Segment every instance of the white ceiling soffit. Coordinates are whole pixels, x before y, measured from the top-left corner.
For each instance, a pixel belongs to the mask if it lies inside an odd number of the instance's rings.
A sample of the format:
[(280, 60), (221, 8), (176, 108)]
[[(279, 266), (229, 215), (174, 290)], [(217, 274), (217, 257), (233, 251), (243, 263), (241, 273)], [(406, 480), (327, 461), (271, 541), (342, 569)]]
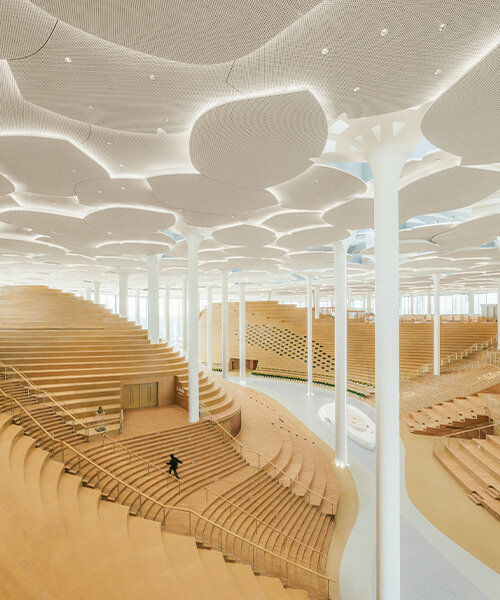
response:
[(356, 198), (326, 212), (323, 216), (324, 221), (335, 226), (351, 230), (366, 229), (373, 228), (374, 224), (374, 200), (371, 198)]
[(399, 192), (400, 214), (403, 221), (414, 216), (458, 209), (471, 205), (485, 198), (495, 192), (500, 186), (500, 172), (464, 167), (454, 167), (422, 178), (402, 188)]
[(198, 0), (169, 0), (168, 4), (163, 0), (106, 0), (87, 0), (83, 2), (69, 2), (65, 0), (31, 0), (36, 4), (65, 22), (103, 39), (148, 54), (180, 62), (204, 64), (232, 61), (251, 52), (262, 45), (319, 3), (321, 0), (251, 0), (243, 2), (239, 0), (211, 0), (205, 3)]
[(253, 225), (242, 224), (237, 226), (220, 229), (213, 233), (213, 238), (220, 243), (232, 246), (239, 246), (243, 245), (251, 247), (267, 245), (273, 243), (276, 237), (275, 233), (266, 228)]
[(7, 178), (0, 174), (0, 195), (7, 195), (11, 193), (15, 190), (15, 187)]
[[(499, 141), (500, 121), (500, 44), (476, 65), (455, 84), (433, 103), (423, 118), (421, 129), (426, 138), (435, 145), (454, 154), (462, 157), (462, 164), (478, 164), (500, 162), (500, 145)], [(497, 32), (500, 28), (500, 22), (497, 17), (496, 24)], [(499, 3), (491, 3), (496, 5), (500, 11)]]
[(32, 3), (25, 0), (2, 0), (0, 11), (0, 59), (17, 59), (26, 57), (37, 52), (48, 40), (57, 21), (55, 17), (46, 13)]
[(366, 191), (366, 184), (360, 179), (343, 170), (328, 167), (312, 166), (296, 177), (272, 189), (283, 207), (293, 209), (324, 210), (334, 205), (343, 202), (356, 195), (363, 195)]
[[(40, 50), (27, 58), (9, 61), (9, 66), (12, 71), (23, 97), (28, 101), (47, 109), (77, 120), (114, 129), (152, 133), (162, 127), (172, 133), (185, 130), (205, 107), (235, 96), (234, 90), (225, 83), (230, 68), (229, 64), (202, 66), (173, 62), (140, 53), (97, 38), (58, 20), (51, 37)], [(72, 61), (66, 63), (66, 57)]]
[(134, 241), (126, 242), (106, 242), (98, 247), (98, 252), (100, 255), (137, 256), (146, 256), (156, 254), (168, 253), (169, 248), (174, 244), (173, 240), (166, 241), (165, 243), (158, 243)]
[(273, 194), (265, 190), (250, 190), (210, 179), (202, 175), (193, 173), (194, 174), (180, 174), (162, 175), (148, 178), (148, 182), (159, 202), (167, 208), (175, 210), (205, 212), (209, 215), (228, 215), (236, 217), (247, 217), (251, 212), (267, 207), (276, 205), (277, 201)]
[(500, 214), (496, 214), (468, 221), (458, 225), (450, 231), (438, 235), (432, 240), (436, 243), (444, 250), (455, 250), (469, 248), (476, 248), (481, 245), (495, 240), (500, 230)]
[(370, 0), (360, 2), (342, 1), (324, 2), (253, 53), (236, 61), (227, 82), (242, 93), (254, 92), (265, 86), (278, 90), (300, 85), (309, 87), (321, 101), (328, 119), (334, 119), (344, 112), (351, 119), (396, 111), (427, 103), (444, 91), (463, 74), (464, 66), (476, 61), (498, 38), (500, 8), (496, 1), (442, 0), (435, 2), (416, 0), (411, 2)]
[(328, 225), (328, 226), (315, 227), (301, 230), (281, 236), (277, 241), (277, 245), (290, 250), (299, 251), (319, 246), (328, 245), (349, 237), (349, 232), (342, 227), (336, 227)]
[(399, 236), (400, 241), (419, 240), (423, 240), (432, 241), (435, 236), (448, 231), (455, 227), (456, 223), (437, 223), (429, 225), (415, 227), (411, 229), (400, 229)]
[[(248, 247), (242, 246), (236, 247), (229, 247), (222, 250), (211, 252), (219, 252), (225, 256), (251, 258), (276, 259), (282, 258), (286, 253), (285, 249), (267, 246), (253, 246)], [(205, 260), (209, 252), (205, 252), (200, 256)]]
[(88, 179), (107, 178), (106, 170), (70, 143), (64, 140), (26, 136), (0, 136), (0, 171), (13, 182), (18, 190), (57, 196), (70, 196), (74, 194), (74, 188), (80, 182)]
[(237, 186), (255, 190), (273, 186), (294, 177), (311, 166), (310, 158), (320, 155), (326, 142), (328, 132), (326, 118), (320, 105), (309, 91), (300, 91), (234, 101), (214, 107), (200, 116), (193, 126), (190, 141), (190, 155), (194, 167), (205, 176)]
[(113, 179), (95, 179), (83, 181), (75, 186), (75, 192), (81, 205), (90, 206), (96, 206), (113, 204), (128, 205), (137, 207), (151, 205), (155, 204), (156, 198), (148, 184), (144, 179), (119, 178)]
[(279, 233), (284, 233), (305, 227), (318, 226), (323, 224), (321, 213), (317, 212), (295, 211), (293, 212), (285, 212), (277, 214), (263, 221), (262, 225), (270, 228)]
[(87, 123), (73, 120), (30, 103), (22, 98), (16, 82), (7, 62), (0, 60), (0, 97), (2, 108), (0, 115), (0, 134), (9, 135), (25, 134), (52, 137), (64, 137), (77, 144), (82, 144), (89, 136), (90, 127)]
[[(110, 234), (129, 234), (134, 238), (143, 234), (157, 233), (163, 229), (169, 229), (175, 222), (175, 216), (169, 213), (129, 207), (113, 207), (102, 209), (87, 215), (84, 220), (88, 225), (100, 231)], [(166, 241), (171, 241), (168, 237)]]

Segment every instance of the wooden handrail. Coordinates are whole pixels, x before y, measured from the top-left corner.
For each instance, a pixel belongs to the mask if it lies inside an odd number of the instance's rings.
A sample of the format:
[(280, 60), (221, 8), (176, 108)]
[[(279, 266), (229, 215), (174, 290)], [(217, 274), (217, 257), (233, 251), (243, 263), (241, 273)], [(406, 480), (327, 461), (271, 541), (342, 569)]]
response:
[[(40, 391), (44, 394), (63, 412), (73, 421), (83, 427), (83, 429), (88, 431), (91, 427), (73, 415), (62, 405), (56, 400), (55, 400), (51, 394), (41, 387), (35, 384), (16, 368), (11, 365), (7, 365), (0, 361), (0, 367), (7, 369), (12, 369), (19, 377), (25, 381), (28, 387), (28, 394), (29, 392), (29, 387), (33, 388), (36, 391)], [(177, 485), (181, 488), (181, 484), (175, 477), (148, 460), (134, 452), (110, 436), (103, 432), (101, 433), (104, 444), (104, 438), (112, 444), (121, 448), (139, 460), (148, 465), (148, 469), (150, 467), (158, 471), (163, 475), (170, 478)]]
[(256, 521), (262, 524), (276, 532), (280, 535), (286, 538), (290, 539), (294, 542), (314, 552), (318, 552), (322, 557), (325, 554), (321, 550), (310, 546), (304, 542), (300, 541), (293, 537), (283, 532), (252, 514), (245, 509), (237, 505), (228, 499), (209, 488), (206, 488), (206, 493), (210, 492), (220, 499), (234, 507), (240, 511), (246, 514)]
[[(61, 449), (65, 447), (97, 470), (113, 480), (117, 483), (137, 494), (140, 500), (143, 498), (149, 501), (163, 509), (165, 515), (165, 511), (176, 510), (189, 515), (189, 517), (193, 516), (216, 528), (220, 531), (237, 539), (248, 544), (255, 549), (268, 554), (275, 558), (281, 560), (295, 568), (301, 569), (311, 574), (328, 582), (337, 582), (337, 580), (303, 565), (298, 564), (287, 557), (261, 546), (239, 534), (233, 532), (189, 508), (165, 504), (143, 492), (134, 486), (126, 482), (96, 463), (86, 455), (70, 444), (53, 436), (17, 399), (12, 396), (7, 394), (0, 388), (3, 396), (12, 402), (40, 429), (41, 429), (50, 440), (61, 445)], [(160, 526), (165, 527), (166, 515), (164, 517)]]
[(268, 464), (273, 467), (282, 474), (301, 487), (311, 494), (319, 497), (332, 505), (332, 513), (333, 511), (333, 507), (335, 503), (330, 499), (319, 493), (312, 490), (305, 485), (294, 479), (282, 469), (264, 456), (258, 451), (245, 446), (230, 433), (225, 430), (222, 424), (210, 411), (204, 403), (200, 402), (200, 406), (206, 411), (211, 420), (224, 430), (231, 439), (243, 449), (258, 456), (259, 456), (259, 466), (260, 464), (260, 456)]

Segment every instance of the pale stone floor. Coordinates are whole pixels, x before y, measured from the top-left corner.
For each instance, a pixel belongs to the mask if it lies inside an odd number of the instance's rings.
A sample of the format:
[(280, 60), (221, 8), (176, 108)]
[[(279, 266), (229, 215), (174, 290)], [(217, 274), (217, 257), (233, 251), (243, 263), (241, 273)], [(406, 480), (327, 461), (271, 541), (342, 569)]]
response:
[[(405, 484), (405, 448), (401, 442), (401, 534), (402, 538), (401, 561), (402, 576), (401, 587), (401, 600), (499, 600), (500, 575), (478, 560), (441, 532), (419, 512), (408, 496)], [(364, 449), (348, 438), (349, 467), (356, 483), (359, 497), (359, 511), (357, 520), (346, 547), (342, 561), (340, 575), (340, 587), (343, 600), (373, 600), (375, 596), (375, 451)], [(334, 392), (321, 388), (315, 388), (315, 395), (309, 399), (306, 395), (304, 385), (255, 377), (249, 377), (246, 385), (271, 396), (299, 419), (312, 431), (331, 446), (334, 440), (334, 427), (320, 419), (318, 412), (320, 407), (334, 398)], [(356, 397), (348, 400), (374, 419), (376, 411)], [(492, 516), (492, 531), (499, 525)]]

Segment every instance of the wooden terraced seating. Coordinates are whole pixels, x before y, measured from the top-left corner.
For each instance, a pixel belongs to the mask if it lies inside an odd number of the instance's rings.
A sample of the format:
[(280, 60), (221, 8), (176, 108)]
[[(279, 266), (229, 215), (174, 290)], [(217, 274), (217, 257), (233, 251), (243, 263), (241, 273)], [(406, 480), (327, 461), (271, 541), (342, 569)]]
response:
[[(319, 571), (325, 570), (328, 547), (334, 527), (333, 518), (307, 502), (305, 498), (292, 494), (277, 481), (264, 472), (258, 471), (252, 476), (230, 489), (222, 496), (218, 495), (211, 499), (203, 514), (210, 519), (243, 536), (250, 536), (261, 545), (284, 554), (294, 561)], [(229, 535), (223, 535), (220, 541), (226, 550), (249, 561), (252, 549)], [(220, 533), (205, 523), (198, 523), (198, 530), (203, 537), (216, 541)], [(271, 557), (260, 556), (258, 564), (265, 570), (270, 568)], [(306, 586), (311, 584), (307, 581), (302, 581)]]
[(81, 478), (66, 472), (62, 463), (49, 457), (48, 452), (36, 447), (34, 439), (23, 435), (23, 429), (13, 423), (10, 417), (0, 413), (0, 524), (3, 542), (0, 546), (0, 566), (2, 598), (6, 600), (38, 600), (43, 596), (56, 600), (84, 597), (89, 600), (101, 600), (105, 597), (127, 600), (158, 599), (186, 600), (191, 597), (212, 600), (305, 600), (310, 596), (304, 590), (285, 588), (279, 579), (256, 575), (250, 566), (238, 563), (219, 552), (198, 546), (193, 537), (162, 531), (159, 523), (132, 516), (128, 507), (104, 499), (99, 491), (84, 486)]
[(454, 478), (469, 492), (469, 498), (475, 503), (482, 506), (500, 520), (500, 435), (485, 434), (483, 439), (457, 439), (450, 442), (442, 449), (435, 449), (434, 455)]
[(405, 419), (409, 429), (412, 433), (432, 435), (447, 435), (459, 430), (465, 430), (477, 427), (490, 422), (490, 418), (484, 398), (472, 395), (465, 398), (458, 398), (433, 405), (410, 413)]
[[(306, 377), (307, 346), (306, 309), (288, 305), (281, 305), (277, 302), (246, 302), (246, 359), (257, 362), (256, 372), (266, 374), (298, 374), (302, 378)], [(349, 319), (347, 327), (347, 368), (349, 384), (356, 392), (362, 393), (366, 391), (362, 384), (374, 385), (375, 323)], [(433, 364), (433, 322), (400, 322), (400, 371), (402, 376), (412, 375), (425, 364)], [(496, 336), (496, 324), (487, 322), (443, 322), (441, 326), (441, 358), (446, 359), (450, 355), (466, 350), (476, 343), (484, 342)], [(332, 382), (334, 378), (334, 333), (335, 319), (322, 313), (318, 319), (313, 319), (313, 376), (315, 380)], [(229, 303), (228, 315), (230, 336), (228, 354), (230, 359), (239, 357), (238, 303)], [(200, 360), (206, 360), (206, 309), (199, 314)], [(213, 360), (217, 365), (221, 362), (220, 340), (215, 336), (213, 340)], [(213, 306), (213, 329), (220, 327), (221, 312), (219, 303)]]
[[(162, 377), (174, 377), (185, 393), (181, 404), (186, 409), (189, 394), (187, 361), (180, 353), (164, 343), (154, 345), (149, 342), (146, 331), (122, 318), (112, 314), (103, 307), (57, 290), (36, 286), (21, 287), (4, 287), (0, 289), (0, 361), (16, 368), (34, 384), (50, 393), (53, 398), (74, 414), (81, 422), (94, 417), (98, 406), (103, 406), (108, 419), (108, 431), (118, 432), (120, 419), (122, 382), (137, 378), (155, 381)], [(199, 376), (200, 400), (221, 418), (229, 419), (238, 414), (240, 408), (231, 393), (215, 374), (201, 370)]]

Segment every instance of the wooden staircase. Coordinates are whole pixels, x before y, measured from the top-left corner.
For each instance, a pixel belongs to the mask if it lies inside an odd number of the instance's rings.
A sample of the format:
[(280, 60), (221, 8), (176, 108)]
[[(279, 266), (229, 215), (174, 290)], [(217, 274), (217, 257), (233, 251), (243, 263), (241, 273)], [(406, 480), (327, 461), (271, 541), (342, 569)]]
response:
[(0, 526), (3, 534), (0, 549), (0, 575), (2, 600), (38, 600), (45, 597), (53, 600), (119, 598), (123, 600), (156, 599), (189, 600), (195, 598), (211, 600), (306, 600), (309, 594), (302, 590), (285, 588), (279, 579), (255, 575), (251, 567), (234, 561), (226, 562), (222, 553), (198, 547), (194, 538), (162, 531), (159, 523), (132, 516), (128, 507), (104, 499), (99, 491), (84, 486), (81, 478), (66, 472), (62, 463), (49, 458), (48, 453), (37, 447), (34, 439), (23, 435), (23, 429), (13, 423), (9, 416), (0, 413)]

